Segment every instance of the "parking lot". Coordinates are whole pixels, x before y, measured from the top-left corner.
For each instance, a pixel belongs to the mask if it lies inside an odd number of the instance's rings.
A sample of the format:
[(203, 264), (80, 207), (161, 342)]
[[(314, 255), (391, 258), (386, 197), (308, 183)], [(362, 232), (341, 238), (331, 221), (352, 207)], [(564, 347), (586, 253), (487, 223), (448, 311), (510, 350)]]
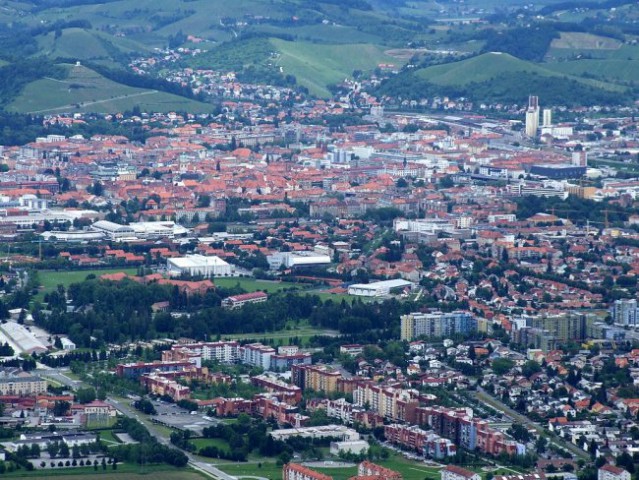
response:
[(153, 422), (172, 428), (183, 430), (187, 429), (201, 436), (203, 428), (218, 424), (219, 420), (208, 417), (204, 414), (200, 413), (193, 413), (176, 405), (163, 402), (153, 402), (158, 415), (151, 417)]

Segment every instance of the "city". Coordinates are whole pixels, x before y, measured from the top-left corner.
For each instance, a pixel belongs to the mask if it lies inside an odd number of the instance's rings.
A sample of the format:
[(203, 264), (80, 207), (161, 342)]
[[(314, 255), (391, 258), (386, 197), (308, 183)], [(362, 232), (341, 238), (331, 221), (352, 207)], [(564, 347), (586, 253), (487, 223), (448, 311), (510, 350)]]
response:
[[(112, 18), (97, 3), (65, 1), (29, 8), (6, 1), (7, 18), (25, 17), (24, 23), (0, 23), (0, 43), (9, 49), (12, 34), (34, 48), (53, 42), (47, 57), (10, 58), (0, 70), (0, 475), (13, 478), (108, 476), (112, 478), (306, 480), (633, 480), (639, 473), (639, 102), (634, 79), (607, 78), (595, 61), (634, 63), (639, 8), (631, 2), (509, 4), (503, 9), (478, 2), (398, 2), (393, 8), (361, 0), (305, 6), (283, 2), (240, 1), (237, 14), (216, 3), (216, 19), (203, 26), (203, 2), (176, 2), (177, 10), (114, 0)], [(345, 76), (338, 55), (361, 51), (364, 58), (350, 58)], [(591, 62), (582, 77), (569, 68), (577, 61)], [(98, 45), (106, 54), (88, 55), (84, 49)], [(341, 41), (344, 32), (357, 36), (359, 44)], [(336, 35), (334, 44), (312, 35)], [(531, 33), (531, 46), (517, 35)], [(314, 71), (321, 57), (326, 73)]]

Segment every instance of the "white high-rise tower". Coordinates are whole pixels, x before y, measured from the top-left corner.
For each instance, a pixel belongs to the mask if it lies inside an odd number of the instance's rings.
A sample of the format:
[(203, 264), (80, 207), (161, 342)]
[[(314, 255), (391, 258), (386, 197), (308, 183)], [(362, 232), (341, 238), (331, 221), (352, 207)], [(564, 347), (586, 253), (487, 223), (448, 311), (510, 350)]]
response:
[(526, 112), (525, 123), (525, 132), (527, 136), (533, 138), (537, 136), (539, 125), (539, 110), (538, 97), (530, 95), (529, 98), (529, 103), (528, 108)]

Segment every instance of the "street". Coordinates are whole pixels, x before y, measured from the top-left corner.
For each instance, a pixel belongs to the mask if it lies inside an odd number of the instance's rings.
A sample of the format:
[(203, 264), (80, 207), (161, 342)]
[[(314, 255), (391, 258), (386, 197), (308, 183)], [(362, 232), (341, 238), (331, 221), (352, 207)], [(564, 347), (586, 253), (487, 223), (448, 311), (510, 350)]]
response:
[(500, 401), (487, 393), (480, 388), (472, 394), (479, 400), (489, 405), (499, 411), (509, 416), (518, 422), (525, 426), (534, 428), (540, 435), (546, 438), (551, 443), (563, 449), (568, 451), (578, 457), (590, 462), (590, 457), (587, 452), (568, 442), (553, 435), (547, 433), (542, 426), (532, 421), (524, 415), (517, 412)]

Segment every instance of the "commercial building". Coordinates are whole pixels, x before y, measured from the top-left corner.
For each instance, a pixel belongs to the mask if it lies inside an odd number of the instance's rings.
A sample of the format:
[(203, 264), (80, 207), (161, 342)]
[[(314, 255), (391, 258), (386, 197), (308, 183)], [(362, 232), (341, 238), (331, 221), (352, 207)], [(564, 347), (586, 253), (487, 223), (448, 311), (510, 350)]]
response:
[(358, 296), (375, 297), (389, 295), (395, 293), (401, 293), (406, 290), (411, 290), (415, 285), (411, 282), (399, 279), (393, 279), (384, 281), (374, 282), (367, 284), (353, 284), (348, 287), (348, 294)]
[(205, 256), (196, 254), (194, 255), (188, 255), (184, 257), (172, 258), (167, 259), (167, 268), (168, 274), (172, 277), (179, 277), (184, 275), (193, 276), (213, 277), (220, 276), (231, 276), (233, 272), (232, 266), (217, 256)]
[(412, 313), (401, 317), (401, 339), (409, 341), (419, 337), (436, 338), (441, 338), (451, 336), (457, 334), (467, 334), (477, 330), (477, 320), (473, 315), (467, 312), (458, 311), (449, 313), (437, 312), (427, 313)]
[(531, 174), (556, 180), (578, 178), (582, 177), (586, 174), (587, 168), (586, 166), (582, 166), (569, 164), (541, 164), (531, 166), (530, 172)]
[(114, 241), (135, 238), (135, 232), (133, 228), (127, 225), (123, 225), (105, 220), (101, 220), (91, 224), (91, 230), (102, 233), (107, 239)]

